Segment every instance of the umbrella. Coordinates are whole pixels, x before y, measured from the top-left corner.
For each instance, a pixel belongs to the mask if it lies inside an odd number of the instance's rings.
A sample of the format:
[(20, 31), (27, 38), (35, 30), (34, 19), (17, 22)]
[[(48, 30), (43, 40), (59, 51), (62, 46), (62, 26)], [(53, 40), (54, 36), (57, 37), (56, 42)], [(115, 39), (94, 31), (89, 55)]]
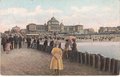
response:
[(66, 39), (70, 40), (72, 43), (72, 39), (75, 39), (76, 41), (76, 37), (74, 36), (67, 36)]

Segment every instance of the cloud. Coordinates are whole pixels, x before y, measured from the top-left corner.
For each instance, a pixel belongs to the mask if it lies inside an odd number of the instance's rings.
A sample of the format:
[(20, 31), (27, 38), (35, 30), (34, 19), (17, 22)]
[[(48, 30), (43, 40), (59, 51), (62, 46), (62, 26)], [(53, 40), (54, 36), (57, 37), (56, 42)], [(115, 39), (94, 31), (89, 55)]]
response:
[[(27, 24), (31, 23), (42, 24), (43, 24), (53, 16), (54, 13), (55, 15), (55, 17), (60, 20), (62, 19), (63, 20), (63, 24), (67, 25), (71, 25), (80, 24), (84, 25), (85, 28), (91, 28), (98, 29), (98, 27), (103, 26), (114, 26), (119, 25), (115, 23), (118, 23), (117, 15), (113, 13), (116, 13), (116, 11), (113, 11), (114, 9), (110, 7), (106, 6), (101, 7), (95, 6), (80, 6), (82, 7), (74, 6), (70, 7), (70, 10), (66, 9), (68, 10), (63, 10), (55, 8), (50, 8), (52, 7), (45, 9), (47, 8), (44, 8), (39, 5), (37, 6), (33, 9), (29, 9), (20, 7), (16, 7), (5, 9), (0, 9), (0, 25), (2, 25), (2, 26), (5, 30), (9, 28), (8, 26), (12, 27), (17, 25), (21, 27), (21, 28), (25, 28)], [(3, 31), (2, 28), (0, 31)], [(65, 13), (68, 12), (67, 14)]]
[(55, 8), (51, 8), (47, 10), (44, 11), (47, 13), (63, 13), (63, 11)]
[(46, 14), (57, 13), (62, 13), (62, 11), (58, 9), (54, 8), (50, 8), (46, 9), (43, 8), (39, 5), (37, 6), (36, 7), (34, 10), (29, 10), (25, 8), (20, 7), (12, 8), (4, 9), (0, 9), (0, 16), (5, 15), (9, 15), (9, 14), (13, 15), (26, 16), (35, 16), (41, 14), (48, 13)]
[(71, 13), (68, 17), (68, 15), (63, 17), (66, 21), (68, 19), (69, 20), (73, 20), (77, 22), (90, 23), (96, 23), (96, 21), (98, 21), (102, 22), (108, 20), (113, 20), (114, 18), (114, 14), (112, 17), (113, 9), (109, 7), (104, 7), (90, 6), (84, 6), (80, 7), (74, 6), (72, 7), (71, 8)]
[(76, 12), (82, 12), (83, 13), (88, 12), (92, 10), (96, 10), (97, 7), (95, 6), (86, 6), (80, 7), (80, 8), (76, 6), (72, 6), (71, 9), (72, 10)]
[(0, 15), (7, 15), (11, 14), (16, 15), (26, 15), (28, 12), (28, 10), (24, 8), (10, 8), (6, 9), (0, 9)]
[(2, 25), (2, 29), (0, 29), (0, 32), (2, 32), (11, 28), (17, 25), (21, 27), (22, 28), (26, 28), (26, 25), (30, 23), (43, 24), (48, 20), (47, 18), (49, 17), (49, 20), (52, 15), (53, 17), (53, 14), (61, 14), (62, 12), (62, 10), (55, 8), (48, 8), (46, 9), (42, 7), (39, 5), (37, 6), (33, 9), (34, 10), (20, 7), (15, 7), (4, 9), (0, 9), (0, 21), (1, 19), (0, 24), (1, 27)]
[(70, 11), (71, 11), (69, 15), (63, 16), (62, 15), (65, 24), (80, 24), (84, 25), (84, 28), (92, 28), (97, 29), (101, 26), (117, 26), (119, 24), (118, 21), (120, 19), (118, 19), (116, 14), (115, 13), (114, 9), (111, 7), (105, 6), (101, 7), (95, 6), (81, 6), (83, 7), (72, 6)]

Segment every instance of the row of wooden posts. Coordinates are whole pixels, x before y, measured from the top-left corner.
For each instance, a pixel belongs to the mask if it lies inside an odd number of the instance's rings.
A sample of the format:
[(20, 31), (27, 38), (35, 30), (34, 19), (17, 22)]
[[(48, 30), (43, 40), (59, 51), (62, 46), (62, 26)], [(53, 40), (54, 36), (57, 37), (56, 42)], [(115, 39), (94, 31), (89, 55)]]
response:
[[(99, 54), (91, 54), (86, 52), (82, 53), (84, 52), (77, 52), (77, 56), (75, 56), (76, 58), (76, 62), (78, 62), (78, 63), (87, 65), (97, 69), (101, 71), (105, 71), (109, 72), (114, 75), (119, 75), (120, 61), (113, 58), (112, 59), (107, 57), (105, 57)], [(38, 50), (43, 51), (49, 53), (51, 53), (51, 51), (53, 47), (49, 46), (46, 46), (46, 47), (43, 45), (39, 45), (37, 48)], [(70, 57), (71, 57), (72, 51), (70, 51), (68, 55)], [(70, 59), (72, 58), (67, 58)]]

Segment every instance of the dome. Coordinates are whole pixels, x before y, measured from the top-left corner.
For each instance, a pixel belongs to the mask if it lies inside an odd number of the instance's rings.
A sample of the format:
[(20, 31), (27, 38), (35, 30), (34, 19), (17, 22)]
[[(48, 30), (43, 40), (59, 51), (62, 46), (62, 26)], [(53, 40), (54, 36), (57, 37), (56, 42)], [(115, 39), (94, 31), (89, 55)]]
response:
[(29, 23), (31, 24), (27, 24), (30, 25), (37, 25), (33, 23)]
[(47, 22), (59, 22), (58, 19), (57, 21), (55, 17), (53, 17)]
[(12, 28), (12, 31), (17, 32), (21, 31), (20, 30), (20, 27), (16, 26)]
[(60, 26), (64, 26), (63, 23), (60, 23)]

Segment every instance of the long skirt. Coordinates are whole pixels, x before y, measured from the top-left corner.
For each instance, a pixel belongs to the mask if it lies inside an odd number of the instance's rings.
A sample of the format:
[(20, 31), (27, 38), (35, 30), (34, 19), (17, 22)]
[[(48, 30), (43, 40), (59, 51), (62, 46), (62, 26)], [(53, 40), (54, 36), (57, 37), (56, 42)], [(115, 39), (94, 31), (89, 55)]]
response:
[(9, 43), (7, 43), (5, 47), (5, 51), (10, 51), (10, 48), (11, 44)]
[(50, 65), (50, 69), (54, 69), (63, 70), (63, 64), (62, 57), (59, 59), (54, 58), (56, 57), (52, 57), (51, 64)]

